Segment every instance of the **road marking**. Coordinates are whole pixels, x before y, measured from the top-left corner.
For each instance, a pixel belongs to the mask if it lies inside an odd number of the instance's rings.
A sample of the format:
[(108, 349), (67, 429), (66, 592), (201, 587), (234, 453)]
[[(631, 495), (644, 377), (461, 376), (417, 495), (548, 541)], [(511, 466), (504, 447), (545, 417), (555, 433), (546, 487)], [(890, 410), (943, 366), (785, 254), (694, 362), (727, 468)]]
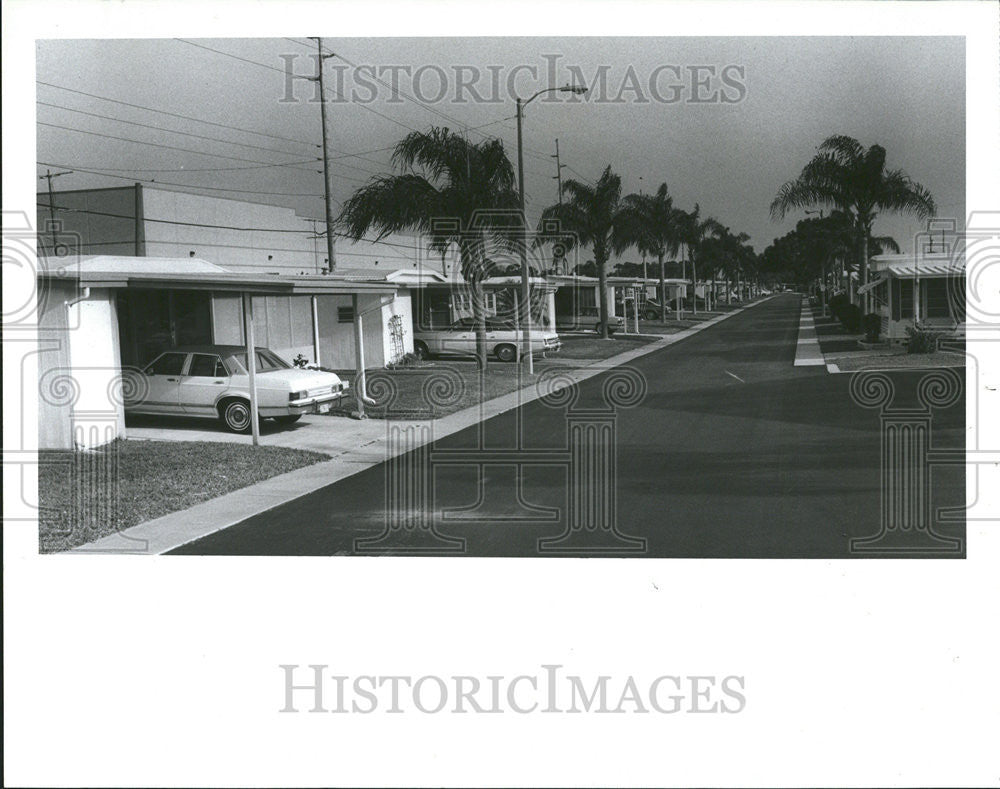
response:
[(730, 376), (734, 378), (742, 383), (745, 383), (744, 379), (743, 379), (731, 372), (727, 370), (726, 369), (725, 373)]

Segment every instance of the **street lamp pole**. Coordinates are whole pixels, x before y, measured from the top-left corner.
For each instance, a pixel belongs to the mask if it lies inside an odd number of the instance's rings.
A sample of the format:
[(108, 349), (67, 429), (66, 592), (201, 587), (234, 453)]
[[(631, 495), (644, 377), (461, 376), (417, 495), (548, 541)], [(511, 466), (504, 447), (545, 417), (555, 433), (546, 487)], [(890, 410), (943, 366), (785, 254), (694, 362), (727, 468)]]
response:
[(521, 243), (519, 247), (521, 270), (521, 298), (523, 352), (527, 362), (527, 370), (529, 374), (534, 374), (533, 356), (530, 339), (531, 323), (530, 292), (530, 279), (527, 262), (527, 244), (528, 230), (525, 203), (522, 128), (524, 107), (540, 95), (551, 92), (570, 92), (576, 94), (583, 94), (587, 89), (580, 86), (566, 86), (559, 88), (550, 88), (540, 90), (524, 101), (519, 97), (516, 98), (519, 203), (521, 224)]

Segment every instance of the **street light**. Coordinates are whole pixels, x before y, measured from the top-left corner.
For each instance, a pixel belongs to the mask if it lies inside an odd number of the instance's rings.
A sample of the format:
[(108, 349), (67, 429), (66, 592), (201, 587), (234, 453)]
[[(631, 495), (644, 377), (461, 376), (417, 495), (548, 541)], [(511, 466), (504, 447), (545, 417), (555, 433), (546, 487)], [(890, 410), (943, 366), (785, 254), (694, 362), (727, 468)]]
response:
[(520, 247), (522, 305), (523, 312), (522, 325), (522, 334), (529, 374), (534, 374), (533, 359), (530, 338), (531, 319), (530, 304), (530, 287), (527, 260), (527, 222), (525, 206), (522, 132), (523, 108), (540, 95), (552, 92), (567, 92), (582, 95), (587, 90), (584, 86), (567, 86), (557, 88), (549, 88), (540, 90), (526, 100), (516, 97), (519, 200), (519, 204), (522, 223), (522, 242)]

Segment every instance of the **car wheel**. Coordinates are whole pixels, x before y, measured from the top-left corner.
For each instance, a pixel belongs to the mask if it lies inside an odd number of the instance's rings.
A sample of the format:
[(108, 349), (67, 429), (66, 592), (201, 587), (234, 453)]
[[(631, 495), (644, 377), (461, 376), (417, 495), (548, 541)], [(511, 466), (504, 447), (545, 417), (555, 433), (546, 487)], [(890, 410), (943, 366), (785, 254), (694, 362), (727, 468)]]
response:
[(497, 346), (494, 350), (494, 352), (498, 360), (504, 362), (512, 362), (516, 360), (517, 356), (517, 350), (514, 345), (505, 344)]
[(236, 433), (245, 433), (249, 431), (251, 422), (250, 413), (250, 404), (246, 400), (238, 399), (234, 399), (225, 403), (222, 409), (221, 418), (227, 429)]
[(281, 425), (289, 425), (293, 424), (297, 422), (301, 419), (302, 414), (297, 414), (293, 415), (287, 415), (275, 417), (275, 422)]
[(656, 312), (652, 310), (647, 310), (644, 316), (646, 320), (654, 320), (659, 316)]
[(416, 341), (414, 344), (414, 353), (418, 359), (423, 360), (428, 359), (430, 355), (428, 347), (423, 341)]

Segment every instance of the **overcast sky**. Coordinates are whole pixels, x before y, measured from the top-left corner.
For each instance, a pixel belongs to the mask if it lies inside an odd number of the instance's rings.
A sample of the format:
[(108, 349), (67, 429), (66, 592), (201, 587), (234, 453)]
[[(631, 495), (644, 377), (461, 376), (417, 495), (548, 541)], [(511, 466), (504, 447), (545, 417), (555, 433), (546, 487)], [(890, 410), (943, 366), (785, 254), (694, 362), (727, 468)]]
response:
[[(933, 192), (941, 216), (964, 216), (965, 90), (964, 41), (958, 38), (496, 38), (324, 39), (325, 46), (339, 57), (327, 59), (328, 88), (349, 100), (329, 103), (337, 200), (341, 202), (373, 174), (389, 172), (390, 147), (409, 131), (437, 125), (503, 138), (511, 159), (516, 162), (515, 93), (525, 98), (541, 88), (585, 81), (592, 90), (582, 101), (535, 101), (525, 110), (524, 142), (529, 219), (556, 199), (554, 141), (558, 137), (565, 178), (595, 180), (607, 164), (622, 176), (624, 192), (654, 189), (665, 180), (677, 205), (688, 210), (696, 203), (735, 232), (747, 232), (758, 251), (793, 226), (800, 213), (779, 224), (769, 220), (769, 205), (781, 183), (796, 176), (826, 136), (842, 133), (887, 148), (889, 167), (903, 169)], [(314, 44), (307, 39), (189, 39), (199, 46), (172, 39), (39, 41), (38, 94), (38, 160), (79, 171), (55, 181), (58, 190), (120, 185), (139, 179), (213, 188), (206, 193), (294, 207), (306, 216), (321, 217), (323, 182), (316, 163), (262, 168), (259, 163), (305, 162), (319, 156), (320, 122), (312, 84), (300, 79), (289, 96), (286, 62), (300, 75), (315, 71)], [(876, 233), (894, 235), (905, 249), (920, 226), (915, 219), (885, 216), (876, 223)], [(374, 67), (382, 81), (399, 86), (400, 96), (352, 66)], [(150, 108), (210, 121), (213, 125), (153, 112)], [(138, 106), (103, 101), (83, 92)]]

